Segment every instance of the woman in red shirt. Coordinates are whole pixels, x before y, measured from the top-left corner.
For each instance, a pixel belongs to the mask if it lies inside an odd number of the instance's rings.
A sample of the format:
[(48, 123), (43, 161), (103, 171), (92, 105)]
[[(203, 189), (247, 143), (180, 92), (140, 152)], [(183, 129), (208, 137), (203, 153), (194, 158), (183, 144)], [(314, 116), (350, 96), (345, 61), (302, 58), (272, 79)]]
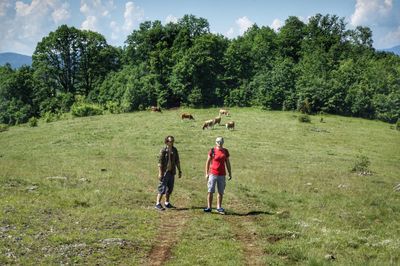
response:
[(229, 152), (227, 149), (223, 148), (224, 140), (222, 137), (216, 137), (216, 146), (209, 151), (205, 169), (205, 174), (208, 181), (207, 209), (206, 207), (203, 212), (212, 212), (212, 207), (213, 195), (215, 191), (216, 184), (218, 189), (217, 204), (217, 212), (224, 214), (224, 210), (222, 207), (222, 201), (226, 183), (225, 180), (226, 173), (225, 166), (228, 171), (229, 177), (228, 181), (232, 178), (230, 161), (229, 160)]

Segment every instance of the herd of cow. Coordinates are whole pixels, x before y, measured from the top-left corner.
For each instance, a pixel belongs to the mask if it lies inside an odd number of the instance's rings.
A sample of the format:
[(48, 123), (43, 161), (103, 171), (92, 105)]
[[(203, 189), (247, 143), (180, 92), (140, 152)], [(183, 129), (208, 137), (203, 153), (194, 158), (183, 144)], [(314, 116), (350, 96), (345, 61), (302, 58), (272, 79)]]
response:
[[(229, 116), (229, 111), (225, 109), (220, 109), (219, 111), (219, 115), (213, 119), (212, 119), (205, 121), (202, 127), (203, 131), (205, 129), (212, 129), (216, 124), (221, 125), (221, 119), (222, 115)], [(184, 120), (184, 119), (195, 120), (193, 115), (189, 113), (182, 113), (181, 115), (181, 119)], [(234, 121), (230, 121), (225, 124), (226, 129), (232, 129), (232, 131), (235, 127), (235, 123)], [(157, 107), (153, 106), (149, 109), (153, 112), (162, 112), (160, 107)]]

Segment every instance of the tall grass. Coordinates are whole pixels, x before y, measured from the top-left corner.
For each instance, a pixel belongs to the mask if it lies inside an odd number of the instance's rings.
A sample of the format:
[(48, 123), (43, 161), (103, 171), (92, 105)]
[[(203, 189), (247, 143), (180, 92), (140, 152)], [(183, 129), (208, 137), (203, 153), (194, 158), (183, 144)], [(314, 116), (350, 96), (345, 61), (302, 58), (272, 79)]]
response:
[[(157, 181), (157, 156), (166, 135), (174, 135), (181, 159), (183, 178), (177, 180), (171, 202), (184, 210), (176, 212), (176, 220), (183, 214), (189, 218), (172, 249), (168, 265), (210, 264), (219, 261), (229, 264), (244, 264), (247, 255), (243, 250), (243, 243), (236, 237), (235, 224), (254, 235), (254, 244), (263, 250), (262, 259), (267, 264), (322, 264), (335, 259), (340, 265), (356, 264), (393, 265), (399, 263), (400, 233), (400, 193), (393, 190), (393, 186), (400, 182), (400, 134), (382, 122), (326, 115), (322, 124), (311, 116), (311, 123), (299, 123), (297, 113), (285, 112), (268, 112), (250, 108), (231, 108), (231, 117), (223, 117), (222, 122), (235, 121), (235, 130), (228, 131), (222, 125), (210, 130), (201, 130), (202, 122), (218, 115), (218, 109), (181, 109), (154, 113), (146, 112), (78, 118), (48, 123), (39, 122), (38, 127), (17, 126), (0, 133), (0, 191), (2, 199), (0, 203), (0, 263), (33, 264), (87, 263), (92, 264), (123, 264), (138, 265), (146, 262), (150, 251), (157, 243), (162, 223), (174, 223), (174, 220), (164, 221), (166, 216), (154, 210)], [(204, 167), (207, 154), (217, 136), (223, 136), (231, 155), (233, 179), (227, 183), (224, 205), (228, 216), (204, 215), (201, 210), (206, 200), (206, 186), (204, 178)], [(360, 155), (368, 157), (370, 175), (360, 175), (352, 170)], [(196, 121), (181, 121), (180, 112), (191, 112)]]

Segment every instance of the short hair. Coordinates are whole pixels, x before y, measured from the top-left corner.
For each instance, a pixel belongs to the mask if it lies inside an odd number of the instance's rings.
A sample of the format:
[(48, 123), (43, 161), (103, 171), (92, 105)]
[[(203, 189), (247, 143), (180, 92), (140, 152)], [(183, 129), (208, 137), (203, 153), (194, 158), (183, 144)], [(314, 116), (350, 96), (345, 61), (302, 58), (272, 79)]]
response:
[(170, 140), (174, 141), (174, 137), (170, 135), (166, 137), (165, 138), (164, 143), (167, 144)]

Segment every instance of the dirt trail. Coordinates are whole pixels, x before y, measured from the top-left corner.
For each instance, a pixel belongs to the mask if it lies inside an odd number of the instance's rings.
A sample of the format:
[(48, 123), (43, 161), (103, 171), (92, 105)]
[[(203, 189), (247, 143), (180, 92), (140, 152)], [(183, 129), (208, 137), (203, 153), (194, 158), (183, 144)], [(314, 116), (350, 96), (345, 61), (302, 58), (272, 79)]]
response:
[[(271, 213), (253, 210), (248, 209), (250, 205), (246, 205), (237, 198), (234, 197), (229, 200), (229, 207), (224, 220), (229, 223), (236, 238), (241, 244), (244, 255), (245, 265), (265, 265), (264, 258), (265, 254), (258, 240), (259, 237), (255, 228), (258, 215), (270, 215)], [(160, 223), (160, 227), (158, 229), (157, 240), (151, 249), (143, 264), (146, 265), (164, 265), (171, 257), (172, 250), (178, 243), (182, 234), (184, 231), (193, 214), (187, 209), (177, 209), (167, 210), (159, 212), (159, 218), (167, 223)], [(199, 212), (203, 212), (200, 208)]]
[(258, 245), (257, 240), (258, 237), (256, 231), (251, 229), (253, 222), (254, 217), (240, 216), (242, 217), (229, 216), (231, 217), (227, 217), (227, 221), (230, 223), (237, 240), (241, 241), (243, 251), (244, 253), (245, 265), (265, 265), (265, 262), (263, 260), (264, 253), (261, 247)]
[(146, 260), (145, 265), (164, 265), (171, 257), (171, 251), (176, 245), (189, 219), (189, 214), (186, 210), (174, 209), (170, 209), (172, 210), (160, 211), (160, 218), (166, 223), (160, 223), (160, 225), (157, 236), (156, 235), (157, 240), (151, 249), (149, 254)]
[[(255, 228), (255, 223), (258, 215), (271, 214), (266, 212), (254, 211), (254, 210), (250, 212), (232, 213), (227, 212), (226, 219), (230, 224), (233, 231), (236, 237), (242, 244), (242, 248), (244, 253), (245, 265), (265, 265), (264, 257), (265, 253), (262, 248), (258, 242), (258, 237), (257, 232)], [(235, 198), (230, 200), (231, 201), (229, 205), (238, 207), (243, 206), (238, 199)]]

